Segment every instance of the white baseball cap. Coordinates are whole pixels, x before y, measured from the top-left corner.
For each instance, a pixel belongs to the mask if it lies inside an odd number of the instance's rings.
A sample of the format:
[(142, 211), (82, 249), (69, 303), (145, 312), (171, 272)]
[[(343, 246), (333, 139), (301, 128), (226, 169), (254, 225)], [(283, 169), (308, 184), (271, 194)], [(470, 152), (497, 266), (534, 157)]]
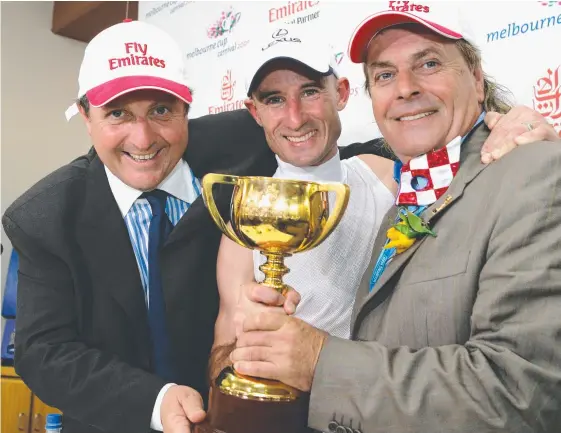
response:
[(306, 66), (319, 73), (318, 74), (327, 76), (333, 73), (337, 75), (335, 68), (336, 63), (333, 51), (329, 45), (320, 41), (312, 41), (309, 36), (305, 37), (301, 36), (296, 30), (288, 26), (276, 29), (260, 44), (255, 55), (249, 65), (246, 72), (246, 89), (249, 97), (259, 84), (263, 78), (262, 73), (267, 65), (276, 60), (284, 59), (293, 61)]
[(389, 1), (389, 9), (374, 14), (368, 17), (357, 26), (349, 42), (348, 53), (350, 60), (355, 63), (363, 63), (369, 44), (380, 31), (392, 26), (408, 23), (417, 23), (447, 38), (455, 40), (464, 39), (474, 45), (473, 34), (467, 22), (463, 19), (458, 4), (453, 2), (425, 2), (415, 4), (408, 2)]
[[(172, 94), (190, 105), (192, 97), (187, 81), (184, 56), (179, 46), (172, 37), (158, 27), (144, 22), (127, 20), (112, 26), (97, 34), (86, 47), (79, 74), (79, 86), (78, 99), (86, 95), (91, 106), (99, 107), (126, 93), (141, 89), (156, 89)], [(76, 102), (66, 112), (67, 121), (79, 111)]]

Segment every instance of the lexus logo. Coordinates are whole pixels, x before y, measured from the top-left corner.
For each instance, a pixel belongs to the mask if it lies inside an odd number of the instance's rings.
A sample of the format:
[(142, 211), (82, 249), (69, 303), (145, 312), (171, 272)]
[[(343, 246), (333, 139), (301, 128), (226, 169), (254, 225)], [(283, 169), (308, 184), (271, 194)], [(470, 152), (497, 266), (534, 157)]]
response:
[(273, 38), (280, 38), (286, 36), (288, 33), (289, 32), (285, 29), (277, 29), (272, 35)]

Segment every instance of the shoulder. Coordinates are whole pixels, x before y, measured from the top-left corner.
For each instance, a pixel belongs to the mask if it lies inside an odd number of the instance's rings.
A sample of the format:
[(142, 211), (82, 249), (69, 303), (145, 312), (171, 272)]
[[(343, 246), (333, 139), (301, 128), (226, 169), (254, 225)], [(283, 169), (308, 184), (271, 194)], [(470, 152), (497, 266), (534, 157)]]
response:
[(553, 179), (561, 177), (561, 142), (541, 141), (520, 146), (498, 160), (489, 164), (485, 171), (494, 174), (511, 179), (519, 179), (524, 183), (531, 179), (538, 178), (548, 178)]
[(68, 164), (56, 170), (37, 182), (12, 203), (8, 208), (4, 214), (3, 219), (4, 225), (8, 219), (17, 223), (22, 220), (32, 218), (36, 215), (44, 215), (50, 212), (59, 214), (63, 211), (65, 207), (74, 206), (80, 201), (80, 197), (84, 195), (85, 191), (85, 181), (90, 165), (95, 157), (95, 153), (91, 153), (77, 158)]
[(394, 169), (394, 162), (386, 158), (374, 155), (360, 155), (356, 157), (366, 164), (370, 169), (387, 188), (395, 195), (397, 190), (397, 185), (393, 177)]
[(501, 209), (501, 214), (509, 214), (514, 219), (519, 219), (530, 214), (541, 215), (541, 219), (549, 224), (561, 223), (561, 144), (552, 142), (537, 142), (518, 147), (497, 161), (493, 162), (486, 167), (480, 175), (481, 179), (476, 184), (478, 188), (483, 188), (491, 195), (489, 199), (496, 208)]
[(189, 138), (186, 153), (186, 159), (197, 176), (201, 177), (209, 171), (228, 171), (237, 166), (245, 163), (249, 160), (251, 164), (254, 160), (257, 165), (264, 160), (269, 163), (275, 159), (267, 144), (263, 130), (255, 121), (246, 109), (234, 110), (234, 111), (202, 116), (189, 120)]

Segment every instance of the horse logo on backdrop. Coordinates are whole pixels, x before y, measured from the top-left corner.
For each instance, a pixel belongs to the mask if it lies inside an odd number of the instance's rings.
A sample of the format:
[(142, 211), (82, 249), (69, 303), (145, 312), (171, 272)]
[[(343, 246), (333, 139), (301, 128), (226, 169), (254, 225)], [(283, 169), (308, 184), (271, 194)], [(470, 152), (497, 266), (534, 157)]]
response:
[(555, 69), (547, 69), (547, 74), (537, 79), (536, 83), (533, 87), (533, 101), (534, 109), (550, 121), (561, 137), (561, 85), (560, 81), (561, 69), (561, 64)]
[(278, 43), (301, 43), (300, 39), (296, 37), (289, 37), (287, 29), (282, 28), (274, 31), (271, 36), (273, 40), (265, 47), (262, 48), (262, 51), (264, 51)]
[(236, 25), (240, 20), (241, 16), (241, 12), (236, 13), (231, 9), (226, 12), (222, 12), (220, 18), (212, 25), (208, 28), (207, 33), (208, 38), (218, 38), (222, 36), (227, 33), (231, 32)]
[(423, 12), (427, 13), (430, 12), (430, 7), (425, 5), (417, 4), (411, 1), (403, 0), (404, 1), (398, 0), (399, 1), (390, 0), (388, 6), (390, 10), (398, 12)]
[(231, 101), (234, 96), (234, 89), (236, 82), (232, 80), (232, 75), (231, 70), (227, 70), (226, 74), (222, 77), (221, 96), (222, 101)]

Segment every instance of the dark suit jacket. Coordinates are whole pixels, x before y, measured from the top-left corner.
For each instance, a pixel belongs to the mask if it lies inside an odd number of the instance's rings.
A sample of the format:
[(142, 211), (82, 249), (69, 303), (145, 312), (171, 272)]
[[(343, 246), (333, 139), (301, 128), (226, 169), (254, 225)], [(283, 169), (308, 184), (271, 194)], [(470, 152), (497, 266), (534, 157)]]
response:
[[(91, 152), (45, 177), (11, 205), (2, 218), (5, 231), (20, 256), (17, 314), (15, 369), (29, 387), (45, 402), (64, 411), (64, 432), (95, 432), (136, 433), (148, 431), (155, 398), (166, 382), (152, 373), (150, 339), (143, 291), (135, 258), (126, 227), (110, 188), (103, 166), (95, 152)], [(218, 296), (215, 271), (217, 253), (221, 234), (210, 218), (200, 196), (175, 227), (162, 252), (163, 287), (174, 359), (180, 372), (177, 382), (194, 388), (207, 398), (206, 370), (218, 307)], [(244, 110), (190, 120), (190, 137), (186, 158), (198, 178), (211, 171), (224, 171), (244, 175), (272, 175), (276, 162), (264, 139), (263, 131)], [(229, 205), (229, 191), (217, 189), (216, 202), (225, 215)], [(352, 154), (353, 147), (348, 147), (345, 156)], [(374, 154), (376, 141), (369, 145)], [(364, 152), (364, 143), (356, 146)]]

